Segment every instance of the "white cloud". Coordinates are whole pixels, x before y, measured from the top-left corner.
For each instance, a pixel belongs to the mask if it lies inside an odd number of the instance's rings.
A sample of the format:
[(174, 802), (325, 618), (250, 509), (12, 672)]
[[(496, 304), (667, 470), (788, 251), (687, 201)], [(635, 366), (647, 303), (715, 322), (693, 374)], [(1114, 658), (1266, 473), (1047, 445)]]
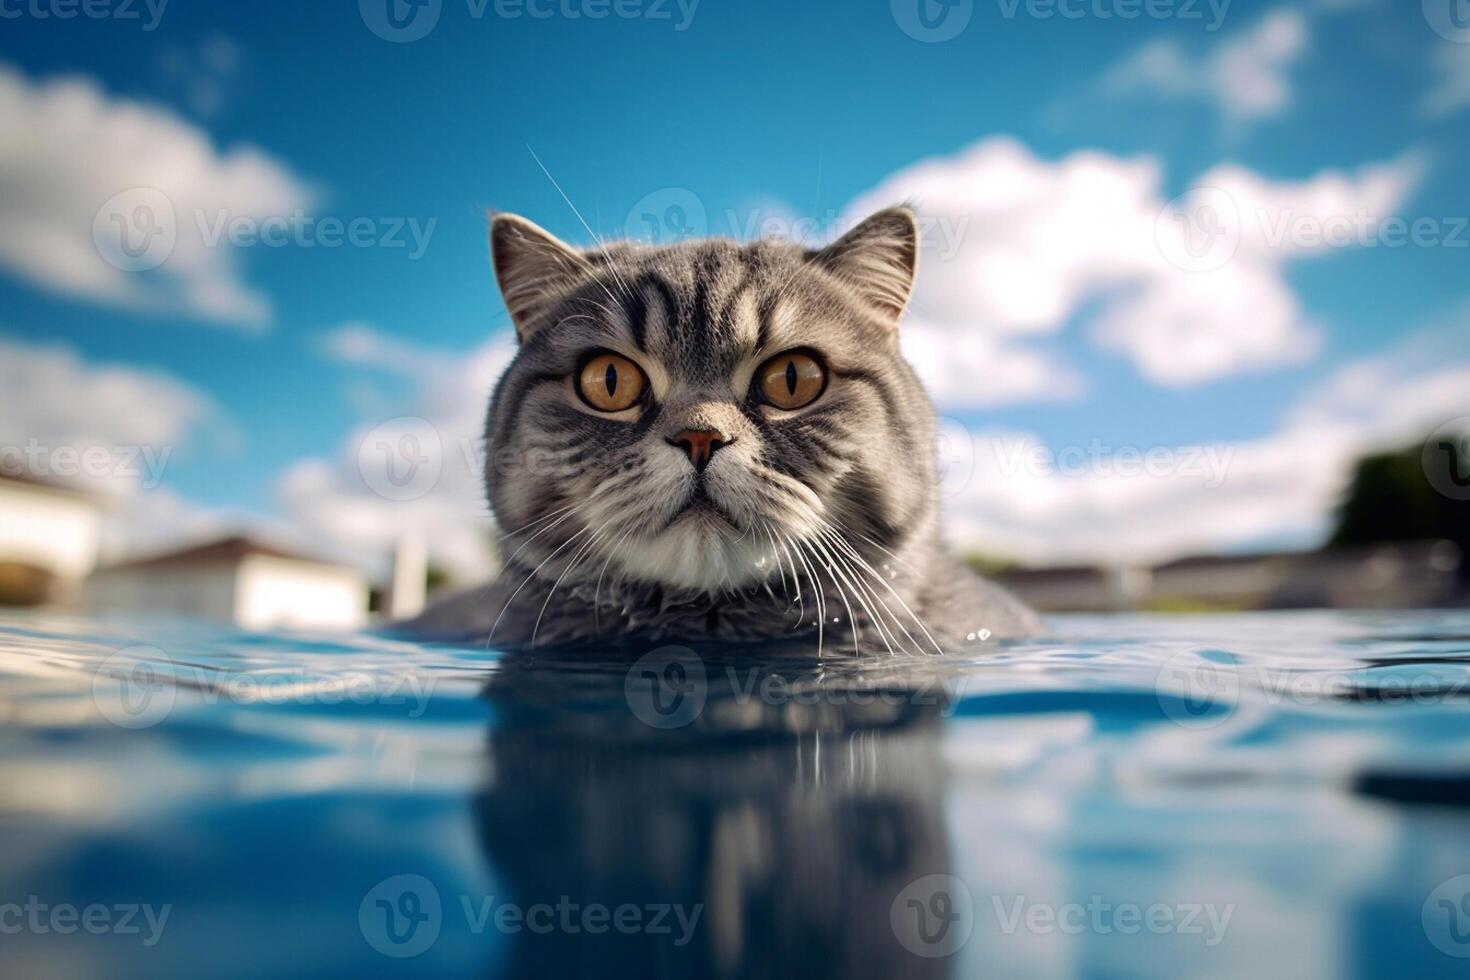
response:
[(1425, 97), (1422, 104), (1423, 112), (1432, 117), (1444, 117), (1460, 111), (1470, 105), (1470, 43), (1440, 43), (1431, 58), (1437, 77), (1434, 87)]
[(910, 316), (901, 327), (901, 344), (904, 356), (913, 365), (932, 397), (950, 409), (976, 409), (1024, 401), (1072, 400), (1082, 394), (1085, 386), (1081, 376), (1046, 352), (1006, 343), (994, 335), (975, 333), (958, 337), (943, 329)]
[(1115, 98), (1145, 93), (1165, 98), (1214, 102), (1232, 122), (1246, 122), (1279, 114), (1290, 106), (1292, 95), (1289, 74), (1305, 53), (1310, 42), (1308, 17), (1298, 10), (1284, 9), (1269, 14), (1243, 34), (1224, 39), (1214, 50), (1200, 57), (1173, 39), (1150, 42), (1110, 70), (1101, 81), (1104, 93)]
[(227, 443), (235, 436), (216, 405), (202, 392), (164, 372), (86, 362), (69, 348), (0, 338), (0, 469), (97, 491), (105, 502), (102, 549), (104, 561), (220, 530), (231, 522), (226, 514), (190, 503), (159, 483), (167, 478), (169, 468), (203, 434)]
[[(3, 409), (0, 413), (0, 446), (12, 464), (23, 457), (27, 446), (39, 447), (42, 461), (26, 468), (75, 469), (78, 481), (109, 489), (125, 490), (148, 479), (146, 474), (131, 475), (148, 461), (140, 459), (125, 467), (121, 458), (136, 449), (154, 450), (155, 461), (176, 449), (204, 425), (219, 418), (218, 411), (206, 395), (165, 373), (112, 365), (100, 366), (85, 362), (69, 348), (57, 345), (35, 345), (0, 337), (0, 392), (3, 396)], [(91, 448), (107, 450), (113, 461), (112, 467), (71, 466), (66, 460)], [(65, 479), (69, 474), (55, 471), (57, 477)], [(32, 475), (46, 477), (46, 472), (33, 471)]]
[[(1312, 545), (1324, 537), (1354, 461), (1364, 452), (1410, 444), (1451, 418), (1470, 414), (1470, 316), (1465, 324), (1445, 332), (1421, 335), (1390, 354), (1344, 366), (1301, 399), (1278, 430), (1255, 440), (1190, 447), (1125, 446), (1115, 441), (1095, 453), (1092, 446), (1048, 446), (1026, 433), (976, 431), (973, 474), (948, 504), (947, 524), (955, 540), (989, 553), (1011, 555), (1033, 564), (1153, 562), (1197, 552), (1212, 552), (1272, 539)], [(1156, 467), (1145, 471), (1142, 461), (1151, 450), (1160, 454)], [(1138, 453), (1140, 458), (1124, 460), (1119, 451)]]
[[(416, 392), (397, 414), (368, 420), (347, 437), (334, 456), (304, 459), (292, 465), (277, 481), (276, 494), (281, 514), (304, 535), (336, 553), (351, 555), (364, 565), (380, 568), (396, 542), (405, 535), (416, 535), (428, 544), (432, 560), (466, 583), (485, 579), (495, 567), (489, 545), (491, 522), (484, 492), (482, 439), (485, 411), (494, 384), (515, 354), (510, 335), (497, 336), (467, 354), (423, 348), (397, 340), (368, 325), (353, 322), (333, 330), (324, 339), (324, 350), (333, 361), (401, 375), (411, 381)], [(396, 499), (384, 495), (383, 468), (401, 448), (412, 455), (423, 476)], [(399, 443), (406, 434), (413, 442)]]
[[(201, 222), (215, 222), (219, 214), (254, 219), (286, 214), (309, 203), (304, 184), (281, 163), (248, 146), (217, 152), (206, 132), (162, 109), (108, 96), (92, 81), (80, 76), (33, 82), (12, 68), (0, 64), (0, 266), (52, 292), (112, 306), (189, 315), (227, 324), (260, 327), (271, 319), (270, 300), (242, 279), (234, 249), (224, 240), (211, 245)], [(150, 246), (136, 261), (118, 248), (119, 225), (131, 231), (131, 244)]]
[(1103, 95), (1114, 98), (1139, 96), (1211, 104), (1219, 109), (1228, 125), (1236, 127), (1283, 114), (1291, 107), (1294, 96), (1292, 74), (1311, 49), (1314, 20), (1381, 5), (1380, 0), (1310, 0), (1300, 4), (1279, 6), (1242, 31), (1212, 42), (1213, 47), (1197, 50), (1172, 39), (1150, 41), (1107, 71), (1099, 82)]
[[(848, 208), (849, 221), (898, 200), (914, 202), (925, 234), (905, 347), (941, 405), (956, 406), (1075, 397), (1083, 388), (1075, 373), (1032, 341), (1056, 333), (1084, 313), (1093, 319), (1093, 340), (1128, 357), (1143, 375), (1160, 384), (1184, 385), (1304, 360), (1317, 349), (1319, 331), (1302, 309), (1283, 276), (1286, 263), (1329, 250), (1299, 230), (1363, 214), (1380, 222), (1402, 204), (1423, 168), (1411, 157), (1347, 174), (1329, 171), (1299, 182), (1275, 182), (1235, 165), (1219, 166), (1200, 177), (1196, 194), (1176, 204), (1190, 221), (1177, 224), (1162, 192), (1162, 166), (1152, 158), (1121, 159), (1101, 152), (1080, 152), (1055, 162), (1040, 160), (1014, 140), (992, 137), (952, 157), (925, 160), (893, 175)], [(1205, 268), (1193, 262), (1189, 247), (1203, 215), (1218, 213), (1235, 251)]]

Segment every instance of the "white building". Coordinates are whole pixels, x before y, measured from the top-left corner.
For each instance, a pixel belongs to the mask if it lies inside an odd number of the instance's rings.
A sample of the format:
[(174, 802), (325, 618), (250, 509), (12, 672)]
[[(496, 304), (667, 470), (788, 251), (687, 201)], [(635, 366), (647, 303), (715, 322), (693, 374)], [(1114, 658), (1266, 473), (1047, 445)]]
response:
[(124, 611), (173, 613), (231, 622), (242, 628), (259, 630), (282, 627), (354, 630), (367, 624), (370, 588), (364, 575), (356, 569), (298, 555), (242, 536), (238, 536), (100, 569), (87, 582), (88, 606), (97, 612)]
[(97, 560), (102, 514), (99, 498), (83, 491), (14, 474), (0, 473), (0, 604), (33, 604), (71, 599), (83, 579), (94, 569)]

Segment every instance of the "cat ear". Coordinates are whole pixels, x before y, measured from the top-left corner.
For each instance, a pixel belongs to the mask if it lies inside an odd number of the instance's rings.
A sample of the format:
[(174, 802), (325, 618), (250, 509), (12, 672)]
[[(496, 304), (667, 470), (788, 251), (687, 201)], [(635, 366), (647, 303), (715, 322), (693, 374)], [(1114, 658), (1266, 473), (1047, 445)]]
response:
[(502, 297), (514, 324), (519, 342), (524, 342), (538, 325), (541, 317), (555, 300), (577, 281), (591, 272), (591, 266), (581, 254), (532, 222), (513, 214), (496, 214), (493, 219), (490, 234), (492, 261)]
[(810, 254), (809, 260), (827, 270), (854, 289), (894, 327), (907, 305), (915, 281), (919, 231), (915, 217), (908, 208), (896, 207), (878, 212), (866, 219), (830, 246)]

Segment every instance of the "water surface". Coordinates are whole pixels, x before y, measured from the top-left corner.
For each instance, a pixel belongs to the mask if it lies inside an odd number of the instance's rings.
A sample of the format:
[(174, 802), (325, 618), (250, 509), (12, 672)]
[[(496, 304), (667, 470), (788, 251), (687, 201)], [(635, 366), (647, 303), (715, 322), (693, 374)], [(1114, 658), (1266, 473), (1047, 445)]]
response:
[(1055, 618), (1048, 640), (984, 645), (962, 657), (848, 662), (810, 650), (652, 651), (640, 660), (419, 645), (381, 636), (252, 635), (190, 622), (11, 616), (0, 621), (0, 967), (6, 977), (630, 976), (1083, 977), (1463, 977), (1470, 973), (1470, 613), (1300, 614), (1200, 617)]

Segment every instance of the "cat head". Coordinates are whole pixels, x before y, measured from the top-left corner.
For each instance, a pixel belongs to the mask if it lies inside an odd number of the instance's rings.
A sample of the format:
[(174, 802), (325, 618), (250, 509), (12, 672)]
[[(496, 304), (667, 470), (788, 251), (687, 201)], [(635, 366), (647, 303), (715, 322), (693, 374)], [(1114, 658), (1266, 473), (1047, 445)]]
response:
[(680, 590), (714, 591), (775, 581), (792, 554), (818, 557), (834, 533), (859, 550), (896, 547), (934, 512), (933, 412), (926, 394), (899, 351), (898, 324), (914, 283), (918, 238), (914, 217), (905, 209), (878, 212), (826, 249), (810, 250), (788, 243), (706, 240), (656, 247), (621, 243), (580, 252), (519, 216), (497, 215), (490, 234), (495, 271), (520, 347), (496, 389), (487, 421), (487, 489), (507, 549), (520, 563), (574, 576), (603, 574)]

